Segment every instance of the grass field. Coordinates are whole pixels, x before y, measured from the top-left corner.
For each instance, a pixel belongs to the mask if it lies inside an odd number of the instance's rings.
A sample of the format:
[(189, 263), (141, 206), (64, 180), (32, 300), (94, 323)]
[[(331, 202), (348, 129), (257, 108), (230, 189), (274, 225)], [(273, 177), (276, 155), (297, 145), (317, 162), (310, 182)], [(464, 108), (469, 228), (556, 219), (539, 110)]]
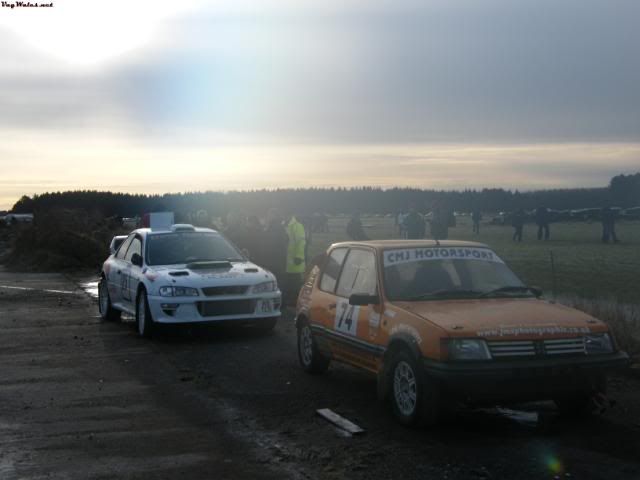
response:
[[(556, 293), (565, 296), (573, 296), (589, 299), (600, 299), (623, 303), (640, 304), (640, 222), (619, 222), (616, 228), (621, 244), (601, 244), (601, 227), (600, 223), (559, 223), (551, 225), (551, 241), (536, 240), (536, 225), (527, 224), (524, 229), (524, 239), (522, 243), (512, 242), (511, 238), (513, 231), (512, 227), (495, 226), (482, 223), (480, 235), (473, 235), (470, 217), (457, 217), (457, 226), (449, 230), (449, 239), (478, 241), (489, 245), (506, 261), (525, 283), (541, 287), (549, 297), (554, 285), (550, 259), (552, 251), (554, 256)], [(312, 256), (324, 250), (332, 243), (347, 239), (345, 229), (348, 218), (336, 217), (330, 219), (330, 234), (314, 234), (309, 253)], [(363, 217), (362, 221), (369, 236), (374, 239), (397, 238), (393, 218), (381, 217)]]

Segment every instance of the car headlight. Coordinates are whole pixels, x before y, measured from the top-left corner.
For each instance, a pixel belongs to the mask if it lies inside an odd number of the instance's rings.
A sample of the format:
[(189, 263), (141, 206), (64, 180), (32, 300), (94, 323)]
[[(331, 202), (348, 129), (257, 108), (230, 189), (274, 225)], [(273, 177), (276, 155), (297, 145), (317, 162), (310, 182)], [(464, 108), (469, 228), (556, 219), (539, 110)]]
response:
[(612, 341), (610, 336), (607, 332), (602, 334), (596, 334), (586, 335), (584, 338), (585, 346), (585, 350), (587, 354), (601, 354), (612, 353), (614, 350)]
[(492, 358), (485, 340), (479, 339), (450, 339), (448, 343), (448, 355), (450, 360), (489, 360)]
[(166, 297), (172, 297), (177, 296), (175, 297), (188, 296), (198, 296), (199, 294), (197, 289), (189, 287), (168, 286), (164, 286), (159, 289), (160, 295)]
[(252, 288), (251, 292), (254, 293), (261, 293), (272, 292), (277, 290), (277, 285), (276, 281), (266, 281), (268, 282), (264, 282), (254, 285)]

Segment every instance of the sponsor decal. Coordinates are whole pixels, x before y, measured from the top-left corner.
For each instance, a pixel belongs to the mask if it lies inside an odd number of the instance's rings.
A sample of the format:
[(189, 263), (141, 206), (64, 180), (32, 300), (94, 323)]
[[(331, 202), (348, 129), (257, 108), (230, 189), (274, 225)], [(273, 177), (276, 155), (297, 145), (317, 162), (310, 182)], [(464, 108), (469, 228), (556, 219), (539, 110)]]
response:
[(369, 327), (373, 329), (377, 329), (379, 327), (381, 315), (374, 310), (372, 306), (371, 308), (370, 306), (368, 319), (369, 323)]
[(562, 334), (586, 334), (590, 333), (590, 329), (587, 327), (566, 327), (550, 325), (548, 326), (542, 326), (530, 327), (526, 326), (510, 327), (501, 327), (477, 331), (477, 335), (481, 337), (489, 337), (518, 336), (523, 335), (532, 336), (530, 335), (539, 336)]
[(422, 344), (422, 339), (417, 329), (410, 325), (403, 324), (399, 324), (392, 327), (390, 334), (393, 335), (399, 333), (405, 333), (410, 335), (418, 344)]
[(494, 252), (486, 248), (468, 247), (429, 247), (425, 248), (401, 249), (388, 250), (384, 251), (384, 266), (386, 267), (400, 264), (433, 260), (458, 259), (463, 259), (483, 261), (499, 263), (505, 263)]

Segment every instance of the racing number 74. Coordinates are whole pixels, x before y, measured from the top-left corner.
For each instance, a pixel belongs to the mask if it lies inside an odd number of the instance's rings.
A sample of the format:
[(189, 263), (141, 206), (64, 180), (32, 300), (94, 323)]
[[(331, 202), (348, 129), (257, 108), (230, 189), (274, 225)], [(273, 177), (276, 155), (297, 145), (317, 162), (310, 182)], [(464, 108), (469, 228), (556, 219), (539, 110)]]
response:
[(337, 307), (335, 329), (351, 335), (356, 335), (357, 321), (360, 306), (349, 305), (348, 301), (341, 301)]

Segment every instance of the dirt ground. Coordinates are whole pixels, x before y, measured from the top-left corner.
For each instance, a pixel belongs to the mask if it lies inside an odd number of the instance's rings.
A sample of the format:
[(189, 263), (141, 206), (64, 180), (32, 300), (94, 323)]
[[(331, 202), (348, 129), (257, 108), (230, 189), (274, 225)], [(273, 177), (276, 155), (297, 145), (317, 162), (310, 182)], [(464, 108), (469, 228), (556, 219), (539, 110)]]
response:
[[(248, 331), (213, 328), (164, 329), (153, 341), (137, 339), (130, 319), (119, 323), (101, 323), (94, 300), (80, 286), (80, 280), (53, 274), (19, 274), (0, 271), (0, 479), (91, 479), (98, 478), (191, 479), (282, 478), (419, 479), (555, 479), (640, 479), (640, 379), (629, 375), (612, 377), (609, 387), (612, 406), (589, 421), (571, 421), (560, 419), (551, 403), (477, 410), (459, 409), (456, 416), (432, 430), (413, 430), (397, 425), (376, 398), (375, 380), (347, 367), (334, 365), (325, 376), (308, 376), (298, 367), (292, 313), (286, 314), (271, 335), (260, 335)], [(349, 436), (314, 414), (317, 408), (330, 408), (367, 430), (363, 435)]]

